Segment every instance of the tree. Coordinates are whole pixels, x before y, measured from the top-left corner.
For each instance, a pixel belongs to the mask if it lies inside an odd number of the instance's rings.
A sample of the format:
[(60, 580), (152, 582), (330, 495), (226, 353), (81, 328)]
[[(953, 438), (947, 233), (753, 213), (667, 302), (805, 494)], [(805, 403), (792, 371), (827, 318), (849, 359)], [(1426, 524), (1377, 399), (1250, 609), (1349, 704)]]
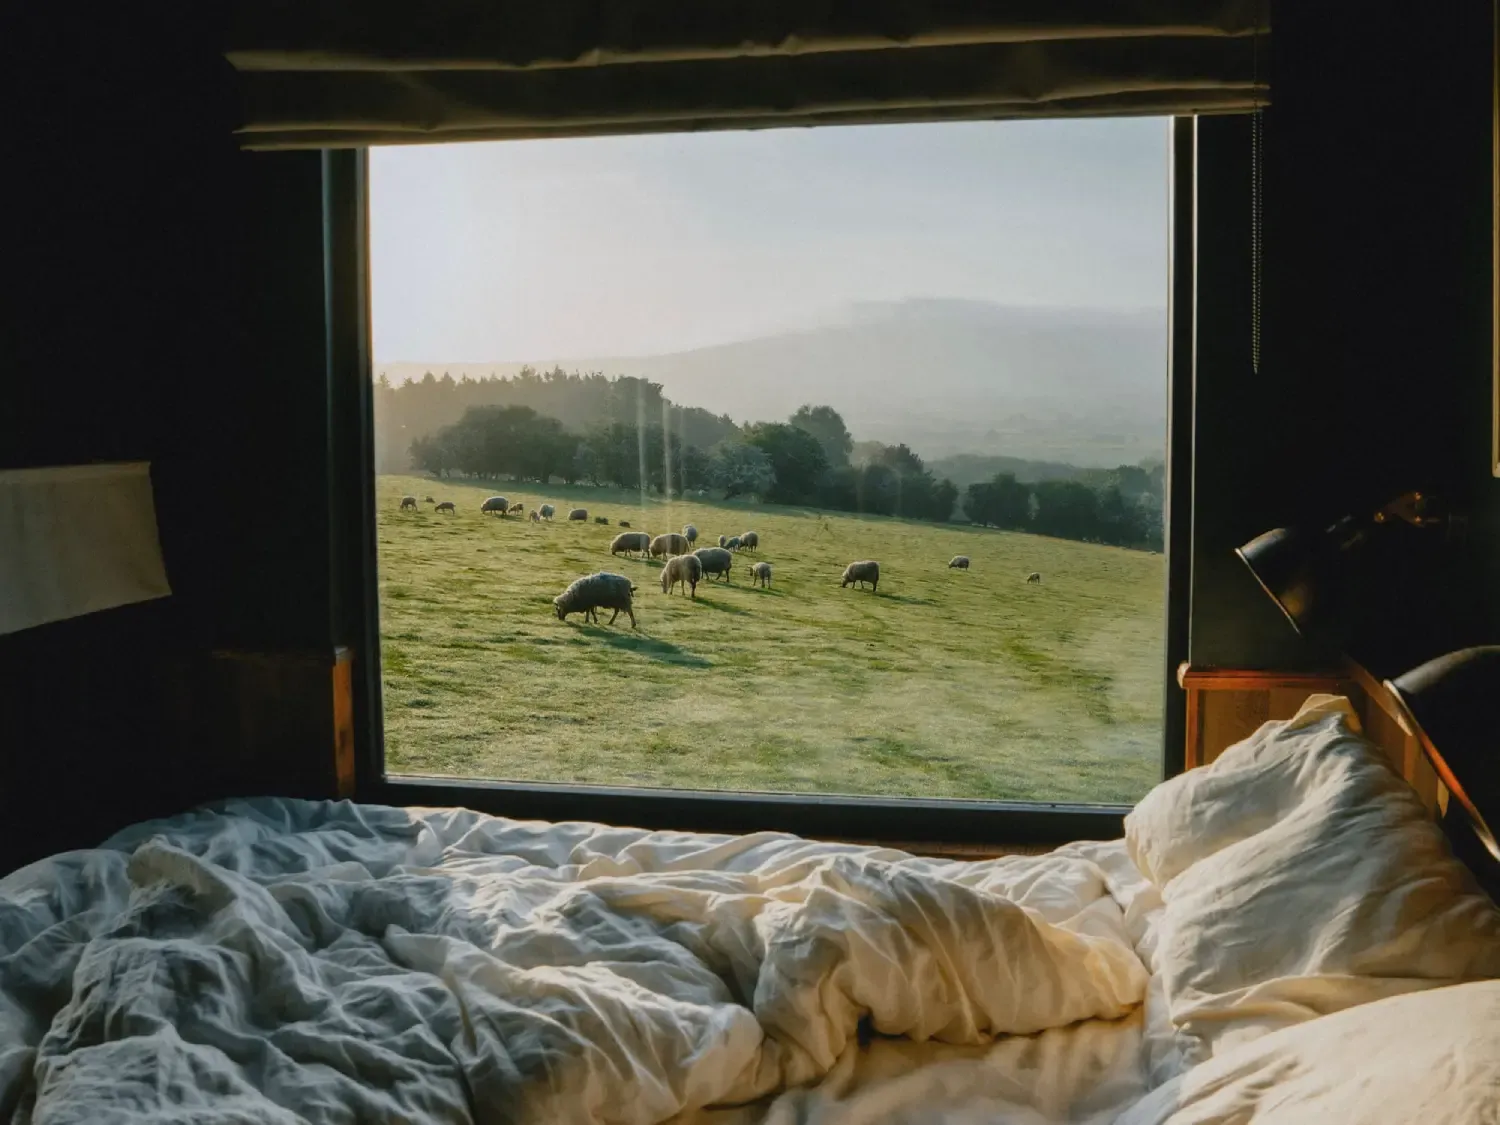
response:
[(821, 445), (828, 466), (837, 469), (849, 465), (853, 441), (842, 417), (833, 407), (825, 405), (803, 405), (788, 419), (791, 425), (813, 436)]
[(758, 423), (747, 430), (746, 442), (762, 450), (769, 459), (775, 478), (766, 498), (773, 503), (795, 504), (809, 502), (815, 498), (819, 480), (829, 464), (817, 439), (805, 431), (786, 423)]
[(1100, 538), (1099, 495), (1082, 482), (1071, 480), (1039, 482), (1035, 487), (1036, 510), (1032, 523), (1035, 530), (1045, 535), (1079, 540)]
[(761, 448), (741, 441), (729, 440), (716, 445), (710, 455), (709, 477), (714, 487), (722, 489), (727, 499), (742, 495), (767, 496), (775, 486), (775, 472), (769, 457)]
[(1026, 527), (1030, 523), (1032, 491), (1030, 486), (1017, 481), (1013, 473), (997, 473), (991, 481), (972, 484), (967, 490), (963, 507), (968, 519), (977, 524), (1008, 529), (1018, 529)]

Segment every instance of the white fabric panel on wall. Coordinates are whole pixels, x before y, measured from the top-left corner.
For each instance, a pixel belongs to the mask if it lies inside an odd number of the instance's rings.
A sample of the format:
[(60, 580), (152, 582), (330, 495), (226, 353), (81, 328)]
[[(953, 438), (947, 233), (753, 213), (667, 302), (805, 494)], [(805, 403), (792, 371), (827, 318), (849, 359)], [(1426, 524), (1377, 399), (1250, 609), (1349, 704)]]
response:
[(161, 554), (148, 463), (123, 463), (0, 471), (0, 635), (171, 594)]

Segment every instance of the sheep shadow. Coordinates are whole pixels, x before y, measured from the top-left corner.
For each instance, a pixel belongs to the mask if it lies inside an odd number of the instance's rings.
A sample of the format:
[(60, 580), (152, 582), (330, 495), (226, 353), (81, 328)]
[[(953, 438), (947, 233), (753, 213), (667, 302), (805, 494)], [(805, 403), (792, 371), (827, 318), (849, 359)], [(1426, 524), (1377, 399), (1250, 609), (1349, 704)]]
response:
[(889, 593), (881, 593), (877, 591), (873, 596), (886, 600), (911, 605), (931, 606), (937, 604), (933, 599), (921, 598)]
[(634, 633), (614, 631), (598, 626), (584, 625), (581, 630), (587, 635), (600, 639), (611, 647), (629, 651), (661, 662), (685, 667), (704, 668), (712, 666), (710, 661), (669, 642)]
[(722, 602), (715, 601), (699, 595), (696, 599), (697, 603), (717, 611), (734, 615), (747, 615), (749, 611), (745, 609)]

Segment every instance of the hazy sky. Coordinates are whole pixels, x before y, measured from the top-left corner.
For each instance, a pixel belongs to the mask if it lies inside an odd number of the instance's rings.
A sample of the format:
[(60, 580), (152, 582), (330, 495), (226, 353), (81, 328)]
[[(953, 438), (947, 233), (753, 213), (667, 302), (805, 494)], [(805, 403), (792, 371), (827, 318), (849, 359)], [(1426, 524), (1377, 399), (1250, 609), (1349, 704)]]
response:
[(1168, 126), (1161, 118), (799, 129), (374, 149), (371, 155), (371, 218), (374, 350), (376, 362), (549, 360), (666, 353), (814, 323), (855, 301), (955, 296), (1010, 304), (1159, 307), (1166, 305)]

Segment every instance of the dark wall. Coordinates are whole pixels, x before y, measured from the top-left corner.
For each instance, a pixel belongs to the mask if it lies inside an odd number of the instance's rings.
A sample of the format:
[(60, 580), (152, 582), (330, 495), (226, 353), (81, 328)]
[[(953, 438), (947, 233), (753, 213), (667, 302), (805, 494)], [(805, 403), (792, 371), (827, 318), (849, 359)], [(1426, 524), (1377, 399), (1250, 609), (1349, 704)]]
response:
[[(1206, 665), (1274, 667), (1325, 658), (1302, 648), (1230, 554), (1232, 547), (1269, 526), (1375, 508), (1401, 491), (1417, 487), (1449, 498), (1473, 516), (1467, 544), (1443, 558), (1444, 579), (1370, 606), (1371, 662), (1422, 658), (1434, 647), (1500, 636), (1500, 483), (1490, 474), (1491, 360), (1491, 4), (1468, 0), (1450, 5), (1369, 5), (1354, 22), (1329, 5), (1277, 5), (1272, 107), (1265, 116), (1263, 361), (1258, 375), (1249, 369), (1247, 239), (1203, 259), (1228, 272), (1207, 294), (1207, 323), (1200, 325), (1199, 428), (1192, 660)], [(1224, 178), (1207, 177), (1201, 213), (1249, 214), (1249, 133), (1245, 121), (1205, 121), (1199, 138), (1205, 149), (1222, 148)]]
[(329, 593), (320, 157), (315, 154), (244, 156), (234, 144), (230, 74), (217, 52), (218, 30), (201, 12), (214, 6), (164, 5), (153, 11), (103, 9), (84, 22), (44, 16), (37, 6), (8, 15), (2, 63), (16, 95), (7, 101), (6, 216), (0, 248), (9, 281), (0, 329), (0, 468), (121, 460), (150, 460), (161, 536), (174, 597), (0, 637), (0, 870), (49, 851), (92, 843), (120, 825), (238, 789), (276, 787), (228, 776), (214, 748), (182, 734), (178, 697), (214, 647), (327, 647)]

